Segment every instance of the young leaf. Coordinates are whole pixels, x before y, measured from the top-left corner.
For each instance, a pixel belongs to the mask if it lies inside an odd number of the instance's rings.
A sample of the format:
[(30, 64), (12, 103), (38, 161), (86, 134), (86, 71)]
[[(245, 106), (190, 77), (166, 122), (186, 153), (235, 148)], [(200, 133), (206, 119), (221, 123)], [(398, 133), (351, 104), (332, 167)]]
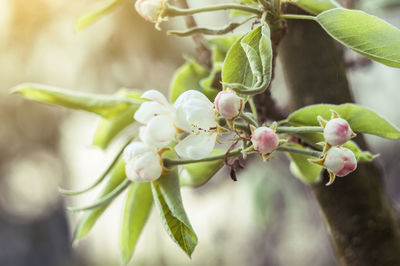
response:
[[(185, 186), (198, 187), (203, 185), (209, 181), (224, 165), (224, 159), (214, 161), (198, 163), (188, 164), (184, 166), (184, 170), (180, 174), (180, 185)], [(215, 155), (222, 154), (226, 151), (216, 149), (209, 155)]]
[(118, 96), (94, 94), (90, 93), (70, 90), (63, 89), (45, 85), (29, 83), (17, 85), (12, 91), (12, 93), (21, 93), (28, 99), (51, 104), (60, 105), (68, 108), (84, 110), (90, 112), (95, 113), (104, 117), (109, 118), (114, 117), (127, 108), (132, 105), (138, 105), (142, 103), (142, 100), (130, 99), (126, 99)]
[[(75, 244), (89, 233), (92, 228), (98, 219), (107, 208), (111, 202), (110, 203), (92, 210), (87, 211), (78, 225), (73, 238), (73, 243)], [(125, 171), (125, 162), (121, 159), (114, 167), (111, 173), (108, 181), (102, 192), (99, 197), (100, 198), (108, 194), (121, 184), (126, 178)]]
[(400, 30), (388, 23), (376, 17), (357, 10), (351, 10), (340, 8), (336, 8), (323, 12), (317, 16), (317, 20), (322, 27), (335, 39), (344, 45), (365, 56), (380, 63), (393, 67), (400, 68)]
[(124, 212), (122, 224), (121, 236), (120, 243), (122, 254), (122, 260), (124, 265), (129, 262), (133, 254), (136, 244), (145, 225), (149, 216), (153, 204), (153, 200), (150, 183), (133, 183), (130, 187), (127, 197)]
[(353, 130), (357, 133), (365, 133), (372, 134), (391, 139), (396, 139), (400, 138), (400, 130), (389, 122), (374, 112), (366, 108), (353, 104), (332, 105), (328, 104), (318, 104), (316, 105), (311, 105), (300, 109), (294, 112), (288, 117), (289, 123), (295, 126), (318, 126), (317, 116), (320, 115), (325, 119), (329, 121), (331, 114), (330, 110), (335, 110), (343, 119), (347, 120)]
[(97, 146), (103, 149), (107, 148), (109, 144), (119, 132), (120, 132), (125, 128), (134, 122), (133, 116), (137, 109), (138, 109), (139, 105), (132, 105), (125, 110), (121, 112), (116, 116), (110, 119), (102, 118), (96, 130), (95, 135), (93, 141), (93, 145)]
[[(313, 164), (308, 161), (308, 159), (315, 159), (315, 157), (313, 157), (306, 155), (295, 153), (287, 153), (287, 154), (291, 161), (290, 165), (290, 169), (293, 175), (301, 180), (306, 183), (309, 184), (317, 183), (320, 179), (321, 173), (323, 169), (323, 168), (317, 165)], [(299, 145), (295, 145), (299, 147), (301, 146)]]
[(115, 8), (122, 4), (125, 0), (111, 0), (111, 1), (107, 3), (102, 5), (90, 12), (86, 14), (79, 18), (76, 24), (76, 30), (79, 31), (85, 28), (100, 19), (105, 15), (109, 13), (115, 9), (113, 8)]
[(161, 176), (158, 180), (152, 182), (152, 189), (155, 205), (156, 205), (162, 220), (165, 229), (174, 242), (175, 241), (190, 258), (197, 244), (197, 238), (188, 219), (182, 202), (177, 171), (176, 169), (170, 174)]
[(197, 90), (203, 92), (203, 90), (199, 83), (201, 79), (205, 78), (209, 75), (209, 71), (199, 64), (192, 60), (187, 62), (176, 71), (173, 77), (171, 82), (169, 92), (170, 90), (170, 99), (173, 103), (177, 99), (179, 95), (188, 90)]
[(315, 15), (319, 14), (324, 11), (339, 7), (341, 6), (334, 0), (296, 0), (294, 1), (290, 1), (290, 3), (296, 5), (301, 8), (310, 13)]
[(270, 37), (270, 31), (268, 25), (266, 24), (258, 27), (233, 44), (226, 56), (222, 69), (222, 80), (225, 87), (231, 88), (242, 94), (254, 95), (260, 93), (265, 90), (271, 81), (272, 57), (272, 49)]

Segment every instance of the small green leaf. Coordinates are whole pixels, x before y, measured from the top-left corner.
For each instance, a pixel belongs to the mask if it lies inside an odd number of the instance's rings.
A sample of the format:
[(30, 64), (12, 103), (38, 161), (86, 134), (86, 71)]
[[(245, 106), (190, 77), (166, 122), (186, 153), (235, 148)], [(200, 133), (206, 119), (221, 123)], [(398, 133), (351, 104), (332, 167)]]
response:
[(264, 24), (251, 31), (233, 44), (226, 56), (222, 69), (222, 80), (225, 87), (231, 88), (242, 94), (254, 95), (265, 90), (271, 81), (272, 57), (272, 49), (270, 37), (270, 31), (268, 25)]
[(393, 67), (400, 68), (400, 30), (388, 23), (374, 16), (368, 14), (362, 11), (339, 8), (335, 8), (324, 12), (317, 16), (317, 20), (324, 29), (335, 39), (344, 45), (365, 56), (380, 63)]
[(328, 104), (318, 104), (316, 105), (311, 105), (300, 109), (294, 112), (288, 117), (289, 123), (295, 126), (318, 126), (317, 116), (320, 115), (325, 119), (329, 121), (331, 114), (330, 110), (335, 110), (343, 119), (347, 120), (353, 130), (357, 133), (365, 133), (372, 134), (391, 139), (396, 139), (400, 138), (400, 130), (389, 122), (374, 112), (366, 108), (353, 104), (332, 105)]
[(104, 4), (103, 4), (97, 8), (90, 12), (84, 15), (77, 20), (76, 26), (75, 26), (77, 31), (79, 31), (83, 29), (92, 24), (103, 17), (104, 16), (112, 11), (117, 7), (122, 4), (125, 0), (113, 0), (109, 2)]
[(295, 1), (290, 1), (290, 3), (296, 5), (301, 8), (310, 13), (316, 15), (324, 11), (336, 8), (341, 6), (334, 0), (293, 0)]
[[(185, 186), (198, 187), (203, 185), (209, 181), (224, 165), (224, 159), (216, 160), (216, 161), (188, 164), (184, 166), (184, 170), (180, 174), (180, 185)], [(209, 155), (217, 155), (222, 154), (226, 151), (222, 150), (216, 149)]]
[(368, 151), (364, 151), (353, 141), (347, 141), (343, 146), (353, 151), (354, 154), (357, 159), (358, 162), (370, 162), (380, 155), (374, 155)]
[(105, 95), (69, 90), (39, 84), (27, 83), (25, 84), (21, 84), (15, 87), (12, 91), (14, 93), (21, 93), (28, 99), (51, 104), (64, 106), (68, 108), (84, 110), (90, 112), (95, 113), (104, 117), (109, 118), (114, 117), (124, 110), (133, 105), (138, 105), (142, 103), (142, 100), (128, 99), (112, 95)]
[[(107, 208), (110, 204), (109, 202), (107, 205), (99, 207), (95, 209), (87, 211), (78, 225), (73, 238), (73, 243), (75, 244), (89, 233), (92, 228), (98, 219)], [(124, 181), (126, 177), (125, 172), (125, 162), (121, 159), (114, 167), (110, 174), (110, 176), (108, 181), (99, 197), (100, 198), (110, 193)]]
[[(306, 155), (295, 153), (287, 153), (291, 161), (290, 165), (290, 169), (293, 175), (298, 178), (304, 182), (308, 184), (312, 184), (317, 183), (320, 179), (321, 173), (323, 169), (323, 168), (317, 165), (313, 164), (308, 161), (308, 159), (315, 159), (315, 157), (313, 157)], [(294, 145), (300, 147), (302, 146), (300, 145)]]
[(155, 205), (156, 205), (162, 220), (165, 229), (174, 242), (175, 241), (190, 258), (197, 244), (197, 238), (188, 219), (182, 202), (177, 171), (176, 169), (170, 174), (161, 176), (158, 180), (152, 182), (152, 189)]
[(200, 80), (208, 76), (209, 75), (209, 71), (199, 64), (191, 60), (187, 62), (176, 71), (172, 79), (169, 90), (170, 94), (170, 99), (173, 103), (177, 99), (179, 95), (188, 90), (197, 90), (203, 92), (203, 89), (200, 84)]
[(153, 200), (150, 183), (133, 183), (130, 187), (126, 201), (123, 217), (121, 235), (120, 243), (122, 254), (122, 260), (125, 266), (129, 262), (133, 254), (136, 244), (145, 225), (147, 221), (153, 204)]
[(120, 132), (125, 128), (134, 122), (133, 116), (137, 109), (138, 109), (139, 105), (132, 105), (113, 118), (108, 119), (102, 118), (96, 130), (95, 135), (93, 141), (93, 145), (97, 146), (103, 149), (107, 148), (109, 144), (114, 138)]

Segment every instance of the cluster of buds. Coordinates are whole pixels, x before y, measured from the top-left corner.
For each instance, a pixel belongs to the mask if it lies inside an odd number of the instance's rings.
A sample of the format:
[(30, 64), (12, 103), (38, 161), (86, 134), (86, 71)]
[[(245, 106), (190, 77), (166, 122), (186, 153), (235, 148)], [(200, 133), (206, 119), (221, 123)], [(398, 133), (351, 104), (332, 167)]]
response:
[(357, 167), (357, 160), (353, 152), (349, 149), (341, 146), (351, 139), (351, 138), (356, 136), (347, 121), (341, 118), (336, 111), (331, 110), (332, 114), (331, 118), (328, 122), (320, 116), (317, 118), (320, 124), (324, 129), (323, 133), (325, 140), (325, 147), (323, 153), (322, 158), (318, 160), (309, 160), (312, 162), (322, 166), (327, 169), (330, 179), (326, 186), (331, 185), (334, 181), (336, 176), (343, 177), (354, 171)]

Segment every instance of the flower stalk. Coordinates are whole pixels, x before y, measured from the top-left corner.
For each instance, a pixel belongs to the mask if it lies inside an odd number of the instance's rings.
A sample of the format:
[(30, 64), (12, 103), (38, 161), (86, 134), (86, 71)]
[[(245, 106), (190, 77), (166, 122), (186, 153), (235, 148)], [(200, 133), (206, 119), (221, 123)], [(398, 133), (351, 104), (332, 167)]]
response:
[(261, 12), (263, 11), (256, 8), (251, 7), (238, 4), (218, 4), (220, 5), (216, 5), (205, 7), (189, 9), (184, 9), (178, 8), (171, 6), (167, 6), (163, 13), (163, 17), (167, 17), (184, 16), (207, 12), (225, 10), (239, 10), (245, 12), (256, 14), (256, 15), (261, 16), (263, 12)]

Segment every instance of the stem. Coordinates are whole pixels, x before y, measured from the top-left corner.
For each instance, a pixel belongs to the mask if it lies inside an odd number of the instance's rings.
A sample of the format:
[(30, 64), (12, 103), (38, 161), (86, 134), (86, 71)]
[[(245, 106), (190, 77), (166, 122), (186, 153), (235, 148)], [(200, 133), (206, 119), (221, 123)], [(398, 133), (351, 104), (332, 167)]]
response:
[(253, 97), (250, 97), (248, 101), (253, 115), (255, 120), (258, 121), (258, 118), (257, 109), (253, 99)]
[(297, 153), (311, 156), (315, 157), (320, 158), (322, 154), (321, 152), (308, 149), (299, 148), (287, 146), (281, 146), (276, 149), (278, 151), (280, 151), (293, 153)]
[(322, 127), (318, 126), (306, 126), (302, 127), (278, 127), (276, 130), (277, 133), (286, 133), (291, 134), (306, 133), (310, 133), (323, 132), (324, 129)]
[[(169, 167), (173, 166), (180, 165), (195, 163), (206, 162), (218, 160), (226, 158), (225, 157), (225, 152), (224, 154), (216, 155), (197, 160), (189, 159), (174, 159), (164, 158), (163, 161), (164, 166), (168, 168)], [(240, 154), (242, 150), (243, 149), (239, 148), (228, 153), (228, 158), (231, 157), (236, 156)]]
[(239, 116), (241, 118), (250, 124), (256, 127), (258, 127), (258, 124), (256, 120), (245, 113), (243, 112), (241, 112)]
[(167, 17), (184, 16), (191, 15), (199, 13), (215, 11), (223, 10), (227, 10), (231, 9), (236, 10), (240, 10), (246, 12), (253, 13), (260, 16), (262, 15), (262, 11), (256, 8), (251, 7), (238, 4), (220, 4), (218, 5), (210, 6), (206, 7), (190, 9), (182, 9), (170, 6), (169, 7), (168, 5), (163, 14), (163, 16)]
[(279, 18), (284, 19), (294, 19), (311, 20), (316, 21), (316, 17), (315, 16), (303, 15), (287, 14), (283, 14), (279, 16), (281, 17)]

